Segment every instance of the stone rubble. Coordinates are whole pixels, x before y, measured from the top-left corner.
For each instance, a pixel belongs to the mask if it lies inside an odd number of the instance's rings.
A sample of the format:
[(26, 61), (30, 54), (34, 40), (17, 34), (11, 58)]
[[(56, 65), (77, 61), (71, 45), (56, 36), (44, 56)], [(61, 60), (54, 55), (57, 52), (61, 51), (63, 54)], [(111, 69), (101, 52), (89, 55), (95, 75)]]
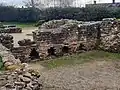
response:
[(25, 46), (34, 44), (36, 43), (30, 40), (32, 39), (26, 39), (18, 41), (19, 46)]
[(15, 58), (10, 51), (10, 50), (5, 47), (1, 44), (0, 45), (0, 56), (2, 56), (2, 61), (3, 59), (4, 67), (5, 65), (7, 69), (7, 66), (19, 64), (21, 63), (19, 59), (15, 59)]
[(78, 24), (82, 24), (84, 22), (75, 20), (64, 19), (60, 19), (62, 20), (52, 20), (44, 23), (38, 28), (42, 29), (40, 28), (48, 29), (52, 29), (57, 28), (63, 25), (68, 24), (74, 23)]
[(2, 58), (4, 65), (5, 70), (8, 70), (6, 71), (0, 72), (0, 90), (40, 90), (42, 89), (42, 85), (39, 80), (40, 75), (38, 71), (32, 69), (29, 65), (25, 63), (21, 63), (19, 59), (15, 59), (15, 58), (10, 51), (10, 50), (5, 47), (1, 44), (0, 45), (0, 56), (2, 56)]
[(11, 72), (7, 71), (0, 74), (0, 81), (1, 79), (3, 83), (0, 83), (0, 88), (1, 86), (0, 90), (42, 90), (42, 84), (40, 84), (39, 79), (40, 76), (37, 71), (37, 74), (36, 71), (32, 70), (28, 69), (30, 70), (27, 70), (22, 68), (20, 69), (16, 69), (16, 70)]
[(3, 25), (0, 21), (0, 33), (21, 33), (22, 32), (22, 28), (19, 28), (15, 26), (11, 25)]
[(111, 52), (114, 52), (119, 53), (120, 51), (120, 47), (119, 49), (120, 45), (120, 21), (116, 20), (111, 20), (113, 21), (108, 20), (110, 21), (103, 21), (101, 25), (101, 36), (100, 41), (101, 41), (100, 45), (100, 49)]
[(3, 45), (4, 46), (8, 48), (9, 49), (13, 48), (14, 44), (13, 45), (14, 40), (13, 42), (13, 36), (8, 34), (3, 34), (5, 33), (1, 34), (0, 35), (0, 41)]
[(17, 28), (13, 29), (15, 28), (11, 29), (13, 28), (9, 29), (11, 28), (6, 29), (2, 28), (4, 29), (0, 29), (0, 33), (22, 33), (22, 32), (21, 28)]

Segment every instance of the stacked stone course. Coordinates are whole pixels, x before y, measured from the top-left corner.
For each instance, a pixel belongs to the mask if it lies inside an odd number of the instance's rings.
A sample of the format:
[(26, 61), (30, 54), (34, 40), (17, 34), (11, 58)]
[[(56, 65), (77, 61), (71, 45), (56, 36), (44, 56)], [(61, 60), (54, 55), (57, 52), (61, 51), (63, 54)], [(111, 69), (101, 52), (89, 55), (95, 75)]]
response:
[(28, 62), (32, 59), (30, 59), (30, 54), (33, 49), (36, 49), (37, 51), (37, 47), (36, 44), (32, 41), (28, 39), (23, 39), (25, 40), (22, 40), (18, 42), (20, 46), (19, 47), (15, 47), (11, 49), (11, 51), (15, 57), (20, 59), (22, 63), (23, 62)]
[(81, 50), (87, 50), (85, 51), (92, 50), (95, 48), (96, 48), (98, 37), (97, 37), (100, 30), (99, 28), (100, 24), (100, 22), (95, 22), (91, 23), (87, 22), (87, 23), (75, 21), (73, 20), (65, 20), (67, 19), (59, 21), (60, 20), (52, 21), (47, 22), (49, 23), (45, 23), (39, 28), (41, 29), (33, 33), (33, 38), (36, 43), (37, 44), (39, 49), (38, 49), (40, 53), (39, 53), (41, 57), (46, 57), (51, 53), (48, 53), (48, 51), (50, 48), (54, 48), (54, 54), (57, 55), (66, 54), (66, 52), (64, 52), (61, 50), (65, 48), (63, 47), (67, 47), (68, 49), (68, 54), (79, 52), (83, 51)]
[(2, 28), (4, 29), (0, 29), (0, 33), (22, 33), (22, 29), (20, 28), (10, 28), (6, 29)]

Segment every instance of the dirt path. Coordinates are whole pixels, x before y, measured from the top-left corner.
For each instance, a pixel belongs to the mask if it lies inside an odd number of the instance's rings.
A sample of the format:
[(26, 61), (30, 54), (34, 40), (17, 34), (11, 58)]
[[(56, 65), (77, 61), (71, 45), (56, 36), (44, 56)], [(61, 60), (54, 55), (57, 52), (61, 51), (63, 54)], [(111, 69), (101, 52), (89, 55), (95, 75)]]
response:
[(45, 88), (43, 89), (46, 90), (120, 90), (120, 62), (119, 65), (117, 61), (117, 63), (102, 61), (89, 63), (82, 65), (71, 66), (65, 67), (61, 67), (51, 70), (42, 73), (41, 80), (44, 81)]

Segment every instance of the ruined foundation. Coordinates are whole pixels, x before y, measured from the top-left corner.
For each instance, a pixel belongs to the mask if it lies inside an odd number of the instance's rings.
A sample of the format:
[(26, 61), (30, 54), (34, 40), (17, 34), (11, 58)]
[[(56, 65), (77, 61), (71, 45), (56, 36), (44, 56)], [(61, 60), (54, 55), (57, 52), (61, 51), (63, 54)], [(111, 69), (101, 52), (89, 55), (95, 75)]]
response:
[(15, 58), (19, 58), (21, 61), (22, 62), (28, 62), (34, 60), (41, 60), (46, 59), (50, 57), (57, 57), (65, 55), (69, 55), (75, 53), (79, 53), (92, 50), (99, 49), (112, 52), (120, 52), (119, 46), (120, 46), (119, 40), (120, 40), (119, 36), (120, 30), (120, 21), (119, 21), (115, 19), (104, 19), (103, 21), (93, 22), (84, 22), (73, 20), (63, 19), (61, 20), (55, 20), (47, 22), (40, 26), (39, 28), (40, 29), (33, 32), (33, 41), (29, 40), (30, 39), (25, 39), (18, 42), (19, 46), (20, 47), (11, 47), (11, 51), (15, 57)]
[(0, 21), (0, 33), (22, 33), (22, 28), (19, 28), (14, 25), (3, 25)]
[[(100, 30), (99, 28), (100, 26), (100, 22), (98, 22), (88, 23), (68, 20), (61, 20), (61, 23), (59, 19), (58, 21), (51, 21), (47, 23), (40, 27), (40, 30), (33, 32), (33, 36), (34, 40), (36, 43), (38, 48), (39, 54), (41, 57), (45, 58), (50, 55), (58, 56), (63, 55), (75, 53), (79, 52), (92, 50), (95, 49), (98, 42), (98, 34)], [(52, 54), (50, 53), (49, 52), (50, 49), (52, 52)], [(56, 23), (55, 25), (53, 24), (48, 24), (51, 23)]]

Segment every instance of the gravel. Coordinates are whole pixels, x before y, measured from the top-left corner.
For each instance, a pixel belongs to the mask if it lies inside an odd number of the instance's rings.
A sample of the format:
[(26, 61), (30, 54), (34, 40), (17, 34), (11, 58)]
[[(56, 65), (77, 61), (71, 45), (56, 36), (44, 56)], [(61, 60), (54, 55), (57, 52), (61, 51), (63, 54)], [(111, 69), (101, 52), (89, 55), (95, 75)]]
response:
[(61, 67), (47, 71), (43, 72), (41, 76), (41, 80), (44, 81), (44, 89), (42, 90), (120, 90), (120, 78), (119, 80), (120, 74), (120, 62), (115, 62), (99, 61), (100, 62), (96, 61), (95, 62), (87, 63), (86, 64), (73, 66)]

